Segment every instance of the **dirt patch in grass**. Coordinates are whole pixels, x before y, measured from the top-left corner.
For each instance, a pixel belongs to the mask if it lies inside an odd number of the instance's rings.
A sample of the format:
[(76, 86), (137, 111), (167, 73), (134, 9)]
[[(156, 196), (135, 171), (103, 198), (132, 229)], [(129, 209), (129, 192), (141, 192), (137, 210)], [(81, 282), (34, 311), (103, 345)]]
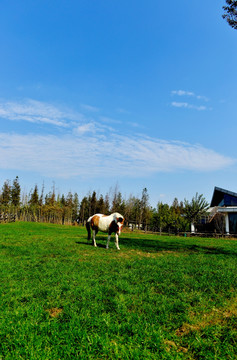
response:
[[(112, 252), (110, 249), (105, 251), (105, 252), (100, 254), (102, 258), (103, 256), (106, 257), (107, 261), (118, 259), (135, 259), (133, 258), (140, 259), (148, 258), (152, 259), (156, 259), (163, 256), (173, 254), (171, 255), (177, 257), (181, 256), (181, 253), (177, 253), (176, 251), (168, 250), (156, 252), (150, 252), (139, 250), (132, 249), (130, 250), (126, 250), (116, 251)], [(86, 260), (86, 256), (90, 256), (88, 253), (87, 255), (83, 255), (85, 258), (80, 258), (82, 259), (78, 261), (81, 261)], [(182, 256), (184, 256), (183, 253)]]
[(198, 332), (210, 326), (223, 325), (225, 324), (233, 318), (237, 316), (237, 297), (230, 300), (226, 307), (221, 309), (213, 308), (210, 312), (201, 314), (191, 313), (190, 314), (191, 323), (184, 323), (180, 328), (176, 330), (176, 336), (185, 336), (192, 332)]
[(138, 250), (128, 250), (130, 251), (122, 252), (121, 251), (120, 256), (125, 258), (134, 257), (134, 256), (142, 258), (152, 258), (154, 259), (163, 256), (167, 254), (171, 254), (175, 256), (181, 256), (175, 251), (169, 250), (165, 250), (157, 252), (149, 252)]
[(109, 258), (112, 259), (119, 259), (117, 258), (129, 259), (134, 258), (134, 257), (142, 259), (143, 258), (155, 258), (159, 257), (163, 255), (162, 253), (156, 253), (144, 252), (140, 250), (135, 250), (131, 249), (133, 250), (121, 251), (117, 251), (116, 253), (112, 254), (110, 254)]
[[(131, 256), (138, 256), (144, 258), (142, 257), (151, 258), (155, 258), (161, 256), (161, 253), (156, 253), (144, 252), (140, 250), (130, 250), (130, 251), (126, 253)], [(122, 256), (122, 253), (121, 254)], [(124, 256), (124, 253), (123, 254)]]
[(188, 352), (188, 348), (186, 348), (176, 344), (174, 341), (166, 340), (165, 339), (164, 343), (166, 347), (166, 351), (169, 352), (170, 352), (171, 349), (175, 349), (177, 352), (181, 352), (186, 353)]
[(50, 316), (50, 317), (55, 318), (57, 318), (63, 311), (63, 309), (61, 308), (50, 308), (52, 309), (47, 309), (46, 312), (48, 312)]

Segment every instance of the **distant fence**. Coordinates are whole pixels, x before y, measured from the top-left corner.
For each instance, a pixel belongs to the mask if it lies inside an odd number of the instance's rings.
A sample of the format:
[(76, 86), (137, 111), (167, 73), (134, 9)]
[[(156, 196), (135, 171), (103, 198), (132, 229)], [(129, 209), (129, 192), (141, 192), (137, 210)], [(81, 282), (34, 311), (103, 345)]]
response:
[(129, 227), (125, 227), (125, 231), (131, 231), (133, 232), (153, 234), (164, 236), (169, 236), (188, 237), (194, 237), (213, 238), (237, 238), (237, 234), (232, 233), (228, 234), (215, 232), (216, 231), (210, 232), (197, 232), (193, 233), (189, 231), (183, 232), (183, 231), (178, 232), (170, 231), (171, 232), (163, 231), (157, 231), (147, 230), (132, 229)]
[(15, 222), (16, 220), (17, 215), (16, 214), (8, 213), (0, 213), (0, 222)]
[(77, 224), (75, 220), (70, 216), (67, 216), (60, 214), (49, 213), (43, 214), (31, 212), (26, 212), (19, 211), (14, 213), (6, 212), (1, 212), (0, 215), (0, 223), (6, 223), (18, 221), (33, 222), (40, 222), (47, 223), (62, 224), (73, 225)]

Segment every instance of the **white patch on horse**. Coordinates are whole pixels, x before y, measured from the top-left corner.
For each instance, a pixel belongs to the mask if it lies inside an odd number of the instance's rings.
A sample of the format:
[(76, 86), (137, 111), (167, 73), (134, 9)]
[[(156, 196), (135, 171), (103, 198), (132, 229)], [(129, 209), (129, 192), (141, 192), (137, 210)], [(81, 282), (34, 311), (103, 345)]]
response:
[(121, 233), (122, 228), (124, 223), (124, 217), (120, 214), (117, 212), (107, 216), (102, 214), (95, 214), (88, 219), (86, 225), (87, 230), (88, 234), (88, 240), (90, 240), (91, 236), (91, 228), (92, 230), (92, 238), (93, 244), (96, 248), (96, 242), (95, 238), (98, 231), (106, 232), (108, 233), (108, 237), (106, 247), (108, 249), (111, 236), (112, 233), (115, 233), (115, 244), (117, 249), (120, 250), (119, 245), (119, 236)]

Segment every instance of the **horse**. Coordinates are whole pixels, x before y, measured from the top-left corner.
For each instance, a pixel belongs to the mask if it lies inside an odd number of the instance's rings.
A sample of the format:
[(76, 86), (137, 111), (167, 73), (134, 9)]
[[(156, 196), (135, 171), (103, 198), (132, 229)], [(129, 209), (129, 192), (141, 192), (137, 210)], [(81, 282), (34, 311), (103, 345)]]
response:
[(108, 237), (106, 247), (107, 250), (109, 247), (109, 243), (111, 236), (112, 233), (115, 233), (115, 244), (117, 249), (120, 250), (119, 245), (119, 236), (121, 232), (124, 222), (124, 217), (120, 214), (116, 212), (110, 215), (96, 214), (95, 214), (88, 218), (86, 225), (87, 230), (88, 234), (88, 241), (90, 240), (91, 236), (91, 228), (93, 233), (92, 239), (92, 243), (96, 248), (96, 242), (95, 238), (98, 231), (106, 232), (108, 233)]

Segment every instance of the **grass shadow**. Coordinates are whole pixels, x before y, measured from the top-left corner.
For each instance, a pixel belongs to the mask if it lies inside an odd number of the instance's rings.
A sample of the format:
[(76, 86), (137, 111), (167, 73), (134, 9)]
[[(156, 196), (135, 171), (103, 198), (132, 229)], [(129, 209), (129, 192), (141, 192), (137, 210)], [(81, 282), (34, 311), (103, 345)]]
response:
[(176, 252), (199, 253), (203, 253), (213, 255), (217, 255), (219, 254), (233, 256), (237, 256), (237, 248), (236, 251), (225, 249), (221, 247), (209, 245), (206, 246), (202, 244), (194, 244), (192, 240), (189, 241), (193, 243), (190, 244), (186, 243), (190, 240), (179, 241), (177, 237), (172, 241), (167, 240), (163, 239), (162, 240), (156, 239), (149, 239), (144, 237), (141, 238), (137, 237), (130, 238), (128, 237), (121, 237), (120, 242), (121, 246), (125, 246), (129, 248), (141, 250), (145, 252), (152, 252), (169, 251)]
[[(219, 246), (214, 245), (215, 240), (213, 238), (207, 246), (202, 243), (207, 241), (207, 239), (189, 238), (181, 238), (173, 236), (167, 237), (163, 236), (159, 238), (157, 235), (145, 234), (132, 234), (131, 236), (125, 233), (119, 238), (119, 243), (122, 247), (124, 246), (129, 249), (138, 250), (151, 253), (152, 252), (163, 252), (167, 251), (181, 253), (200, 253), (214, 255), (220, 255), (237, 256), (237, 246), (235, 251), (232, 246), (231, 250), (229, 250), (225, 247)], [(96, 238), (97, 247), (102, 248), (106, 248), (107, 236), (99, 233)], [(91, 240), (89, 241), (75, 241), (79, 245), (86, 245), (93, 246)], [(112, 236), (110, 243), (110, 245), (115, 242)]]
[[(76, 241), (75, 243), (79, 245), (87, 245), (93, 247), (93, 245), (91, 241), (83, 242), (85, 241)], [(106, 248), (106, 244), (102, 244), (97, 242), (96, 241), (97, 247), (102, 248)]]

